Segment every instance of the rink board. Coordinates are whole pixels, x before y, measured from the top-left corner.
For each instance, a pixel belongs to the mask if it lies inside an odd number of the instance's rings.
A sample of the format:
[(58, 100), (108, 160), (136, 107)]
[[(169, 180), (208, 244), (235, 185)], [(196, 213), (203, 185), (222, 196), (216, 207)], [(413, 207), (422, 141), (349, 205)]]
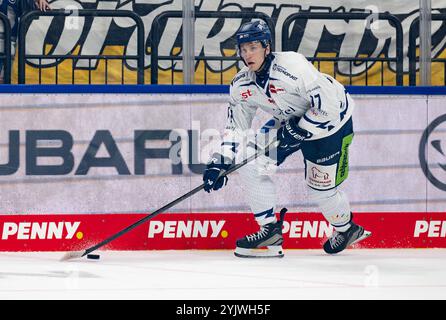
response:
[[(0, 183), (1, 192), (0, 214), (97, 213), (140, 213), (153, 211), (201, 184), (204, 166), (218, 143), (212, 143), (206, 137), (208, 133), (221, 134), (226, 122), (228, 94), (208, 92), (198, 94), (122, 93), (39, 93), (2, 95), (0, 102)], [(446, 206), (446, 139), (445, 95), (354, 95), (356, 106), (353, 116), (355, 134), (349, 153), (349, 177), (341, 186), (349, 198), (353, 212), (442, 212)], [(278, 200), (277, 207), (286, 207), (293, 212), (310, 212), (318, 210), (315, 204), (308, 201), (302, 156), (299, 152), (289, 157), (272, 177), (277, 186)], [(236, 172), (230, 176), (228, 187), (210, 195), (201, 192), (173, 207), (171, 212), (251, 212), (243, 194), (241, 176)], [(271, 115), (259, 111), (253, 127), (258, 128), (269, 119)], [(169, 155), (176, 155), (176, 147), (181, 148), (180, 157), (173, 159)], [(82, 171), (89, 156), (91, 168)], [(428, 137), (423, 136), (428, 128), (433, 129)], [(169, 86), (161, 86), (160, 90), (174, 90)], [(427, 167), (430, 178), (422, 171)], [(100, 167), (92, 158), (102, 162)], [(68, 90), (55, 86), (54, 90)]]
[[(165, 213), (147, 221), (106, 245), (100, 250), (163, 250), (196, 249), (234, 249), (236, 239), (259, 229), (251, 214), (246, 213)], [(59, 251), (82, 250), (93, 246), (147, 216), (143, 214), (81, 214), (77, 215), (61, 214), (50, 215), (0, 215), (0, 228), (1, 232), (0, 251)], [(353, 247), (357, 248), (446, 248), (446, 212), (400, 213), (381, 212), (367, 213), (355, 214), (355, 221), (372, 232), (372, 236)], [(284, 248), (293, 249), (314, 249), (321, 248), (322, 244), (333, 231), (320, 213), (287, 213), (283, 227), (284, 241)]]
[[(87, 247), (97, 243), (184, 194), (202, 183), (202, 172), (215, 144), (205, 137), (210, 133), (222, 134), (227, 113), (228, 87), (193, 86), (95, 87), (20, 87), (23, 93), (16, 93), (17, 88), (5, 86), (0, 101), (0, 251), (70, 250)], [(360, 245), (369, 248), (416, 248), (445, 247), (446, 169), (446, 90), (442, 88), (369, 88), (365, 91), (350, 87), (356, 106), (353, 117), (355, 136), (349, 152), (349, 178), (340, 186), (348, 196), (356, 220), (374, 234)], [(169, 209), (170, 213), (161, 215), (112, 242), (106, 249), (117, 250), (190, 249), (232, 249), (238, 237), (257, 230), (243, 192), (241, 176), (236, 172), (230, 175), (227, 187), (210, 194), (200, 192)], [(319, 213), (316, 205), (308, 200), (302, 155), (296, 152), (271, 177), (276, 182), (278, 198), (276, 209), (287, 207), (292, 214), (287, 215), (284, 232), (288, 248), (319, 248), (329, 233), (327, 224)], [(259, 111), (252, 127), (258, 128), (271, 117)]]

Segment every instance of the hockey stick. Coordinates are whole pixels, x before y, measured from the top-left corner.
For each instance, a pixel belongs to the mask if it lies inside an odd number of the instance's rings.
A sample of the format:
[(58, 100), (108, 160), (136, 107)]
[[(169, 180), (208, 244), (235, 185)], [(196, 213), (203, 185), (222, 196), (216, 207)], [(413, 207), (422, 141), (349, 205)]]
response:
[[(94, 251), (107, 244), (138, 226), (172, 207), (195, 194), (203, 189), (205, 185), (204, 183), (169, 203), (150, 214), (141, 219), (122, 230), (116, 233), (99, 243), (93, 246), (82, 251), (71, 251), (66, 253), (60, 260), (65, 261), (83, 257), (88, 254)], [(242, 162), (231, 167), (226, 171), (221, 173), (220, 177), (226, 176), (237, 170), (255, 159), (269, 152), (269, 149), (275, 145), (277, 141), (273, 141), (273, 142), (263, 149), (249, 157), (243, 160)]]

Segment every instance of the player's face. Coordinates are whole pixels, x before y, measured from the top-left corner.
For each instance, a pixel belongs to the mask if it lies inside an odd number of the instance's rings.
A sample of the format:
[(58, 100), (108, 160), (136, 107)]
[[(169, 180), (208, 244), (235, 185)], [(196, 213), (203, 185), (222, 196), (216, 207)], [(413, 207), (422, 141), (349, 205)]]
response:
[(266, 55), (269, 53), (269, 45), (267, 48), (263, 48), (262, 44), (258, 41), (254, 41), (252, 42), (242, 43), (240, 46), (240, 54), (243, 59), (251, 71), (257, 71), (262, 65)]

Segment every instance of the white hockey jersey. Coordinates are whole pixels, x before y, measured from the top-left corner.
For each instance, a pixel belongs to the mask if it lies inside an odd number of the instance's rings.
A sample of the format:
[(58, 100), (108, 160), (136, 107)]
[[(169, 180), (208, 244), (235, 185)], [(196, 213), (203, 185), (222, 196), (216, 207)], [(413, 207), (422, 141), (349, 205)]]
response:
[(282, 124), (291, 117), (295, 116), (300, 117), (299, 126), (313, 134), (309, 140), (321, 139), (334, 133), (346, 123), (352, 114), (354, 105), (353, 101), (340, 83), (330, 76), (319, 72), (303, 55), (295, 52), (274, 52), (269, 72), (269, 76), (263, 89), (256, 82), (256, 73), (245, 67), (237, 73), (230, 85), (230, 97), (227, 124), (225, 130), (222, 154), (232, 159), (234, 150), (230, 143), (239, 141), (246, 131), (250, 129), (254, 116), (259, 108), (264, 111), (271, 114), (278, 124)]

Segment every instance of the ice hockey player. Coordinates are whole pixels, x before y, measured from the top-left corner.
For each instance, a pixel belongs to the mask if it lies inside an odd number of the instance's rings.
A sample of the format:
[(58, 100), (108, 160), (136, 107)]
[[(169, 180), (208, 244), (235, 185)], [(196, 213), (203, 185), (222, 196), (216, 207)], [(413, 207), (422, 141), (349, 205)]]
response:
[(369, 236), (370, 232), (353, 222), (348, 197), (338, 187), (348, 176), (348, 149), (353, 137), (352, 113), (354, 108), (354, 102), (343, 86), (331, 76), (321, 73), (301, 54), (294, 52), (271, 52), (271, 34), (267, 24), (261, 21), (252, 21), (242, 25), (236, 33), (236, 37), (239, 54), (246, 66), (231, 81), (228, 117), (221, 149), (211, 157), (203, 174), (203, 179), (206, 191), (217, 190), (227, 184), (228, 178), (221, 176), (238, 158), (246, 132), (250, 130), (257, 109), (261, 109), (273, 116), (257, 134), (255, 141), (256, 146), (269, 144), (273, 139), (278, 139), (272, 152), (246, 165), (238, 170), (243, 182), (243, 189), (260, 230), (237, 241), (235, 255), (239, 257), (283, 257), (282, 242), (283, 244), (282, 226), (285, 209), (281, 213), (278, 221), (275, 215), (276, 197), (275, 186), (268, 168), (281, 165), (289, 155), (301, 150), (304, 158), (305, 166), (305, 178), (308, 189), (309, 201), (316, 204), (325, 218), (335, 229), (332, 235), (323, 245), (325, 252), (331, 254), (339, 253), (349, 246)]

